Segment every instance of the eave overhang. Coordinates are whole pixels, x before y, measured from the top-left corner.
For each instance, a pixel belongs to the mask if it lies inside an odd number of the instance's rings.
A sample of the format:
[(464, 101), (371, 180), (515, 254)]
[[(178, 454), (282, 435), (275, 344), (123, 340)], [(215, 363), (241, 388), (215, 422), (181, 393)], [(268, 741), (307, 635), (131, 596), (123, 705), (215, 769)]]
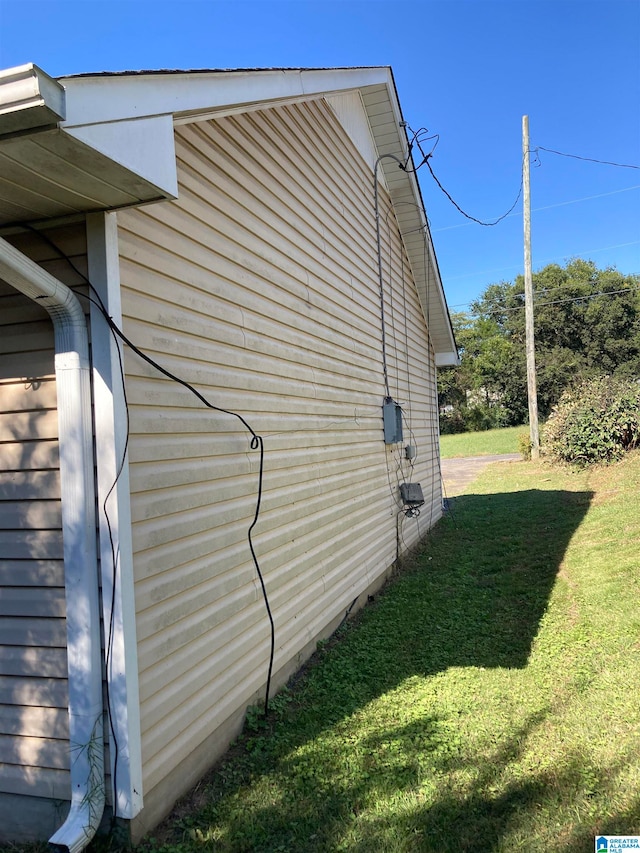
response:
[[(174, 125), (320, 98), (356, 90), (360, 92), (378, 154), (392, 154), (404, 162), (408, 156), (408, 143), (391, 69), (387, 67), (308, 69), (219, 70), (110, 73), (53, 79), (32, 64), (0, 74), (0, 226), (70, 216), (91, 211), (122, 208), (177, 197), (177, 182), (173, 132)], [(416, 174), (401, 169), (391, 158), (383, 159), (379, 168), (384, 174), (430, 332), (437, 365), (457, 364), (457, 350)], [(27, 94), (21, 101), (19, 87)]]
[[(121, 122), (116, 128), (113, 124), (97, 123), (90, 128), (69, 126), (66, 120), (68, 100), (65, 88), (32, 63), (0, 73), (0, 227), (73, 216), (93, 211), (113, 209), (172, 198), (177, 195), (172, 121), (170, 117), (159, 117), (149, 121)], [(148, 149), (147, 163), (141, 163), (140, 150)]]
[(380, 161), (380, 169), (383, 171), (425, 316), (435, 354), (436, 366), (441, 367), (459, 364), (458, 352), (425, 210), (419, 185), (409, 157), (409, 148), (403, 119), (392, 75), (391, 69), (386, 69), (388, 77), (384, 85), (370, 88), (362, 91), (363, 100), (379, 155), (392, 155), (404, 162), (410, 161), (408, 169), (401, 169), (395, 159), (387, 157)]

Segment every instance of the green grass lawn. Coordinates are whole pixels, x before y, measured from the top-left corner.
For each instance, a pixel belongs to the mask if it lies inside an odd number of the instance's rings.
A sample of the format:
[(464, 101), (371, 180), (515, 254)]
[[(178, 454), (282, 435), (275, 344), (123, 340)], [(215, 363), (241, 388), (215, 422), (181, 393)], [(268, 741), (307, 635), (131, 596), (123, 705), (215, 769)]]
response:
[(592, 851), (594, 835), (640, 833), (640, 610), (639, 535), (640, 453), (615, 466), (577, 474), (529, 463), (493, 466), (474, 484), (473, 493), (454, 499), (452, 512), (429, 534), (420, 553), (363, 612), (322, 648), (296, 685), (276, 698), (269, 721), (251, 712), (247, 731), (223, 763), (145, 846), (150, 851), (258, 851), (262, 853), (431, 851), (441, 853), (465, 851), (573, 853)]
[(451, 435), (444, 435), (440, 437), (441, 458), (445, 458), (501, 454), (519, 453), (518, 438), (522, 433), (528, 433), (529, 427), (526, 425), (517, 427), (509, 427), (476, 432), (470, 432)]

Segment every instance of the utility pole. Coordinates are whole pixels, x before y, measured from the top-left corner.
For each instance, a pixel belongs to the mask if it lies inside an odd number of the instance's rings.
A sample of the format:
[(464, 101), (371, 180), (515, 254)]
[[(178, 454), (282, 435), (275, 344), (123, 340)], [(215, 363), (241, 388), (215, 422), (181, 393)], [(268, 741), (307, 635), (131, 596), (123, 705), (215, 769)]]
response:
[(531, 449), (531, 458), (535, 460), (539, 458), (539, 435), (535, 354), (533, 304), (532, 270), (531, 263), (531, 229), (530, 184), (529, 129), (528, 116), (523, 116), (522, 122), (523, 168), (523, 208), (524, 230), (524, 270), (525, 292), (525, 327), (526, 349), (527, 386)]

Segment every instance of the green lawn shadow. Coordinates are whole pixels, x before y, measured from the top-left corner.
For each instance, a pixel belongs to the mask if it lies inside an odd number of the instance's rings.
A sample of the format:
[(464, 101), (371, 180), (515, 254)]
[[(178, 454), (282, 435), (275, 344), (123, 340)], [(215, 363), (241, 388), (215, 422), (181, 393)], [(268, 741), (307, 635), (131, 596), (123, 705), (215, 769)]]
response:
[[(292, 688), (279, 718), (240, 743), (219, 770), (207, 781), (209, 804), (187, 824), (204, 828), (220, 820), (226, 798), (233, 799), (247, 778), (288, 776), (288, 794), (269, 805), (235, 810), (227, 826), (224, 850), (299, 851), (351, 850), (474, 850), (473, 839), (499, 836), (522, 811), (532, 807), (548, 781), (543, 774), (533, 775), (528, 783), (494, 800), (485, 792), (499, 772), (501, 749), (505, 760), (517, 754), (530, 730), (543, 722), (538, 711), (528, 714), (526, 726), (498, 749), (493, 768), (477, 767), (477, 786), (462, 799), (445, 790), (430, 808), (408, 817), (368, 822), (359, 841), (349, 845), (344, 838), (345, 826), (353, 824), (359, 803), (379, 784), (371, 768), (347, 782), (331, 758), (310, 778), (303, 760), (294, 752), (377, 698), (413, 677), (429, 677), (453, 667), (521, 668), (526, 666), (569, 542), (583, 520), (593, 496), (590, 492), (533, 489), (511, 493), (463, 495), (455, 500), (452, 511), (439, 522), (418, 551), (379, 596), (318, 653)], [(398, 726), (385, 732), (381, 739), (412, 741), (420, 734), (421, 749), (428, 748), (429, 732), (440, 724), (433, 714), (420, 721), (421, 733)], [(384, 840), (407, 836), (406, 847)], [(405, 782), (409, 790), (415, 781), (409, 767)], [(382, 744), (373, 740), (369, 746), (373, 756)]]
[[(348, 713), (413, 675), (431, 675), (453, 666), (521, 668), (526, 665), (569, 541), (584, 519), (593, 493), (549, 490), (528, 490), (484, 495), (470, 494), (456, 498), (452, 513), (439, 522), (409, 566), (361, 616), (331, 651), (333, 663), (328, 666), (336, 690), (344, 690), (344, 709)], [(311, 674), (311, 682), (323, 672), (321, 667)]]

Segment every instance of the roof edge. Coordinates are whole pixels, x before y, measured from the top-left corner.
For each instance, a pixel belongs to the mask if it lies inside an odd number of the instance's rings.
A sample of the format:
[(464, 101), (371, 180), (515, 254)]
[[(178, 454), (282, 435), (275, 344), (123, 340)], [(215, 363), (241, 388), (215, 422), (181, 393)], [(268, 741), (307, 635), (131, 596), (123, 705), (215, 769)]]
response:
[(0, 71), (0, 135), (18, 134), (43, 128), (56, 126), (59, 121), (64, 120), (66, 112), (64, 87), (32, 62), (23, 65)]
[(390, 69), (389, 65), (369, 65), (365, 66), (305, 66), (301, 67), (293, 66), (219, 68), (173, 69), (149, 69), (91, 72), (86, 72), (67, 75), (61, 75), (54, 79), (59, 81), (87, 78), (112, 77), (136, 77), (140, 76), (179, 75), (228, 74), (276, 72), (327, 71), (344, 71), (374, 69)]
[[(360, 90), (376, 149), (382, 160), (386, 153), (405, 160), (409, 155), (409, 142), (393, 72), (389, 65), (317, 68), (271, 68), (128, 71), (88, 73), (53, 79), (32, 63), (0, 73), (0, 136), (27, 134), (51, 125), (80, 141), (153, 186), (152, 199), (146, 189), (139, 197), (139, 201), (176, 197), (175, 156), (173, 148), (173, 127), (180, 123), (216, 118), (225, 115), (320, 98)], [(441, 359), (457, 358), (455, 340), (419, 184), (413, 171), (393, 169), (387, 158), (381, 164), (407, 250), (436, 355)], [(160, 146), (160, 155), (148, 162), (144, 152), (154, 148)], [(417, 246), (412, 235), (422, 231), (422, 239)], [(132, 150), (142, 155), (132, 158)]]
[(316, 97), (329, 93), (383, 84), (389, 85), (391, 69), (387, 66), (339, 69), (279, 69), (184, 72), (142, 72), (107, 74), (59, 78), (67, 93), (67, 116), (63, 126), (84, 125), (171, 114), (175, 117), (185, 116), (210, 115), (222, 109), (247, 109), (254, 105)]

